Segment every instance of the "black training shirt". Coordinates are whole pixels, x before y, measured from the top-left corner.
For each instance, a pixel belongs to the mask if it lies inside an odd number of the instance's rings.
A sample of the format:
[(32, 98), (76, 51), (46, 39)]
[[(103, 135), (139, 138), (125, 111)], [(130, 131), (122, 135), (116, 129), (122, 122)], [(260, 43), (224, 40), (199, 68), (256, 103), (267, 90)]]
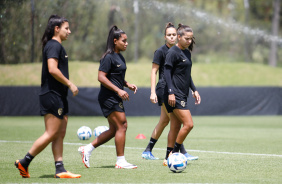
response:
[(173, 94), (177, 97), (181, 99), (185, 99), (188, 97), (189, 93), (189, 88), (190, 88), (194, 91), (196, 90), (191, 77), (191, 70), (192, 66), (191, 55), (190, 51), (186, 49), (182, 50), (178, 47), (177, 46), (173, 46), (168, 50), (165, 61), (165, 66), (167, 69), (168, 67), (171, 72), (171, 83), (173, 84), (167, 84), (167, 89), (166, 93)]
[(159, 80), (164, 77), (164, 66), (166, 54), (169, 49), (169, 48), (166, 44), (162, 46), (156, 50), (154, 54), (153, 63), (158, 64), (159, 66)]
[[(114, 85), (123, 90), (124, 88), (124, 82), (126, 70), (127, 69), (125, 60), (122, 54), (113, 52), (114, 53), (107, 54), (104, 58), (100, 60), (100, 64), (99, 71), (102, 71), (108, 74), (105, 76), (107, 77), (109, 81), (113, 83)], [(113, 91), (105, 87), (101, 84), (101, 87), (99, 97), (102, 98), (107, 98), (110, 96), (116, 96), (117, 94)]]
[(56, 93), (61, 96), (66, 97), (68, 93), (68, 87), (58, 81), (49, 73), (48, 66), (48, 59), (53, 58), (57, 59), (58, 61), (58, 68), (67, 79), (69, 79), (68, 62), (68, 57), (64, 48), (58, 41), (52, 39), (47, 42), (43, 50), (43, 60), (42, 67), (41, 86), (41, 90), (40, 95), (42, 95), (51, 91), (55, 92)]

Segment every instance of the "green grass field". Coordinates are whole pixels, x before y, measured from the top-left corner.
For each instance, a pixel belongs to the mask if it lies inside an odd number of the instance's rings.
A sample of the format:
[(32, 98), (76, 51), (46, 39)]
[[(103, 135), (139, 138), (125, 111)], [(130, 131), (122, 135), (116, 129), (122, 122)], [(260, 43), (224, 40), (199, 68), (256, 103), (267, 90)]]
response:
[[(235, 62), (232, 63), (228, 62), (219, 62), (215, 63), (197, 63), (193, 64), (192, 74), (193, 80), (197, 87), (200, 86), (278, 86), (282, 87), (282, 68), (278, 67), (274, 68), (263, 64)], [(41, 78), (41, 63), (33, 63), (35, 64), (27, 63), (29, 64), (5, 65), (0, 65), (0, 86), (23, 86), (25, 85), (40, 86)], [(91, 62), (83, 62), (73, 61), (69, 63), (70, 77), (71, 81), (80, 87), (99, 87), (100, 85), (97, 79), (99, 64)], [(135, 84), (139, 87), (150, 87), (150, 77), (152, 65), (150, 61), (141, 61), (137, 63), (127, 63), (127, 70), (125, 79), (131, 83)]]
[[(70, 117), (64, 147), (64, 162), (66, 169), (72, 172), (82, 174), (81, 179), (57, 179), (53, 178), (55, 170), (54, 163), (51, 151), (51, 147), (49, 146), (33, 160), (29, 168), (31, 178), (27, 179), (22, 179), (18, 171), (13, 164), (15, 160), (23, 157), (27, 152), (33, 143), (44, 131), (43, 117), (0, 117), (0, 163), (0, 183), (161, 183), (278, 183), (282, 183), (282, 146), (281, 142), (282, 138), (282, 131), (281, 116), (227, 116), (223, 117), (213, 116), (193, 116), (195, 126), (193, 130), (187, 138), (184, 143), (187, 150), (190, 154), (199, 156), (199, 161), (190, 161), (185, 171), (177, 174), (170, 172), (168, 168), (161, 165), (165, 154), (167, 133), (169, 128), (167, 127), (153, 150), (153, 154), (161, 159), (160, 160), (150, 161), (141, 159), (141, 154), (147, 144), (153, 129), (158, 121), (158, 117), (127, 117), (129, 126), (128, 127), (125, 154), (127, 160), (132, 163), (138, 165), (138, 168), (134, 170), (122, 170), (114, 169), (116, 158), (115, 148), (113, 140), (95, 150), (92, 154), (90, 168), (85, 168), (77, 151), (79, 146), (89, 143), (91, 141), (81, 141), (77, 138), (76, 133), (77, 129), (83, 125), (89, 126), (93, 130), (96, 126), (103, 125), (107, 125), (106, 119), (102, 117)], [(141, 133), (147, 137), (145, 140), (135, 139), (136, 136)]]

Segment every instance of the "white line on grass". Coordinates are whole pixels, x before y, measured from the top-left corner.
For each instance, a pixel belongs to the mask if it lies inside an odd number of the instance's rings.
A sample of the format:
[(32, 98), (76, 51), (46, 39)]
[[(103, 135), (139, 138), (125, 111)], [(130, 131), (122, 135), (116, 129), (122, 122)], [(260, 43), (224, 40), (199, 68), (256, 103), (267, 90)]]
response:
[[(196, 150), (188, 150), (186, 151), (193, 152), (211, 153), (222, 154), (239, 155), (257, 156), (277, 157), (281, 157), (282, 159), (282, 155), (272, 154), (264, 154), (248, 153), (230, 152), (222, 152), (214, 151)], [(10, 142), (19, 143), (34, 143), (31, 141), (14, 141), (0, 140), (0, 142), (7, 143), (12, 143)], [(78, 143), (72, 143), (64, 142), (64, 144), (69, 145), (84, 145), (86, 144)], [(126, 147), (126, 149), (138, 149), (142, 150), (145, 148), (131, 147)], [(111, 145), (103, 145), (100, 147), (104, 147), (115, 148), (115, 146)], [(160, 148), (154, 148), (154, 150), (164, 150), (166, 149)]]

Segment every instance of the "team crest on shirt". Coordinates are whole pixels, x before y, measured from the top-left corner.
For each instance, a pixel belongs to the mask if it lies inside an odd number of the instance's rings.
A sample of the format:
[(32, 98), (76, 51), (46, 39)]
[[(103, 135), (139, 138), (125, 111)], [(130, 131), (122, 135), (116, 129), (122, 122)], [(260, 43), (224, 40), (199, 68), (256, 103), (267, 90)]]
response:
[(185, 107), (185, 101), (181, 101), (181, 106)]
[(61, 116), (63, 112), (63, 110), (64, 109), (60, 108), (58, 110), (58, 115), (60, 115)]
[(119, 107), (123, 109), (124, 107), (123, 108), (123, 103), (121, 101), (119, 104)]

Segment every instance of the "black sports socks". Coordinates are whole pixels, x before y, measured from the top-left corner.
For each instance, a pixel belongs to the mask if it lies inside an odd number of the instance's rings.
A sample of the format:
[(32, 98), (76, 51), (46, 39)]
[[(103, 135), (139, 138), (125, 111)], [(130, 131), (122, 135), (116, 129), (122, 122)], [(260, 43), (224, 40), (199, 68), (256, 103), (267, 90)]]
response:
[(166, 155), (165, 159), (167, 159), (170, 153), (173, 149), (174, 148), (168, 147), (167, 148)]
[(30, 164), (34, 157), (34, 155), (33, 157), (30, 153), (29, 155), (29, 152), (28, 152), (23, 159), (20, 160), (21, 165), (26, 169), (27, 167), (28, 169), (29, 164)]
[(180, 143), (179, 145), (176, 141), (173, 149), (172, 152), (172, 153), (179, 152), (181, 145)]
[(64, 167), (63, 161), (55, 161), (56, 173), (56, 174), (64, 172), (67, 172)]
[(186, 154), (187, 152), (183, 144), (181, 144), (180, 148), (180, 152), (183, 154)]
[(148, 145), (147, 146), (145, 150), (146, 151), (150, 151), (151, 152), (154, 146), (157, 141), (157, 139), (153, 139), (151, 136), (151, 138)]

